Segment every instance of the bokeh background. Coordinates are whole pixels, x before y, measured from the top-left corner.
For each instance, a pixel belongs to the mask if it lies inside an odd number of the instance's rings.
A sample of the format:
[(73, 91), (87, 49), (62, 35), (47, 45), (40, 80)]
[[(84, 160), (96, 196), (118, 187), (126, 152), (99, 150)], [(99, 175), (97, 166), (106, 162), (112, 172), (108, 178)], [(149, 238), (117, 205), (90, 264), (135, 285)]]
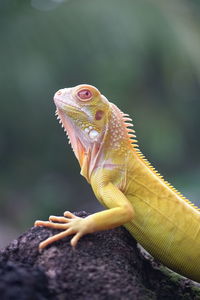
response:
[(196, 204), (200, 198), (200, 133), (200, 2), (196, 0), (170, 0), (166, 1), (146, 0), (73, 0), (69, 1), (59, 0), (1, 0), (0, 5), (0, 183), (0, 247), (4, 246), (12, 239), (32, 225), (35, 219), (45, 219), (52, 214), (62, 214), (66, 209), (74, 211), (85, 210), (92, 212), (101, 209), (85, 179), (79, 175), (80, 169), (65, 136), (54, 115), (55, 108), (52, 99), (54, 92), (60, 88), (73, 86), (82, 83), (89, 83), (97, 86), (104, 95), (133, 117), (141, 150), (162, 174)]

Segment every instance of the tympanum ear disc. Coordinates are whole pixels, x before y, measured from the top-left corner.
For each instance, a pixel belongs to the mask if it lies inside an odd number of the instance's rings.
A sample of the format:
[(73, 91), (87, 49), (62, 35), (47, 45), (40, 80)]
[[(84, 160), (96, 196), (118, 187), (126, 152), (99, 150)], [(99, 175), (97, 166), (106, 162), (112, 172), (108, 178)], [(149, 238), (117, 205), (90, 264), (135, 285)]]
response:
[(97, 120), (101, 120), (103, 116), (104, 112), (102, 110), (98, 110), (97, 112), (96, 110), (95, 119)]

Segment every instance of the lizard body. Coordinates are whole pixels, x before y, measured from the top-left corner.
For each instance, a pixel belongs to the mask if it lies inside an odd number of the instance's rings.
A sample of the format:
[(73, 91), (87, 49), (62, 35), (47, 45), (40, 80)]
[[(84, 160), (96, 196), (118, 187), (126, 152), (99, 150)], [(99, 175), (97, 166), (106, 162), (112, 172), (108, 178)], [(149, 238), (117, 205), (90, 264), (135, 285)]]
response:
[(94, 214), (84, 219), (77, 217), (69, 212), (65, 212), (64, 217), (51, 216), (49, 222), (36, 221), (36, 226), (45, 226), (62, 229), (62, 232), (42, 242), (39, 247), (43, 248), (59, 239), (74, 233), (71, 243), (74, 247), (80, 238), (85, 234), (100, 230), (110, 229), (123, 224), (127, 229), (146, 250), (161, 262), (173, 270), (200, 283), (200, 212), (193, 204), (186, 199), (168, 183), (161, 176), (147, 161), (137, 147), (134, 131), (130, 128), (132, 124), (128, 123), (131, 119), (105, 98), (95, 87), (88, 85), (80, 85), (75, 87), (60, 90), (55, 94), (54, 99), (57, 109), (56, 113), (69, 137), (72, 147), (81, 167), (81, 173), (91, 185), (98, 200), (108, 209)]

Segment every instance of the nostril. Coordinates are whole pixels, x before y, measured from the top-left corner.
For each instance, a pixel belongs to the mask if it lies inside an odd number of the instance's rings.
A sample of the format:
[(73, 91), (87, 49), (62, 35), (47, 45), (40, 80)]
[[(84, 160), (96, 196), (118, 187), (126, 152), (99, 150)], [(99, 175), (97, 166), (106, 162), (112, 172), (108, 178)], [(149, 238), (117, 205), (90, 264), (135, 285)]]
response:
[(62, 90), (60, 90), (55, 94), (60, 95), (62, 94)]

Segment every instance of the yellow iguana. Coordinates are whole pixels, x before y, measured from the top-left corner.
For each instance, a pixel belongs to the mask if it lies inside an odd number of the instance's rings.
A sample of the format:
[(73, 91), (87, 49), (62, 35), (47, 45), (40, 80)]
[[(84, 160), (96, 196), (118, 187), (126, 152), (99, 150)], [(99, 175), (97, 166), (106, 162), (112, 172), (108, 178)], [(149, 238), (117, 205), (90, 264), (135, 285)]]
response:
[(129, 128), (131, 119), (110, 102), (94, 87), (90, 85), (79, 85), (72, 88), (65, 88), (60, 90), (55, 94), (54, 99), (57, 108), (56, 113), (69, 137), (74, 152), (80, 164), (82, 174), (91, 185), (98, 200), (108, 209), (91, 215), (85, 218), (77, 217), (69, 211), (65, 212), (63, 217), (50, 216), (49, 221), (36, 221), (35, 226), (44, 226), (64, 230), (40, 243), (39, 247), (43, 248), (53, 242), (70, 235), (74, 235), (71, 241), (71, 246), (76, 246), (77, 242), (83, 235), (97, 231), (110, 229), (122, 224), (144, 248), (158, 260), (173, 270), (200, 283), (200, 213), (198, 209), (163, 179), (148, 162), (138, 149), (133, 130)]

